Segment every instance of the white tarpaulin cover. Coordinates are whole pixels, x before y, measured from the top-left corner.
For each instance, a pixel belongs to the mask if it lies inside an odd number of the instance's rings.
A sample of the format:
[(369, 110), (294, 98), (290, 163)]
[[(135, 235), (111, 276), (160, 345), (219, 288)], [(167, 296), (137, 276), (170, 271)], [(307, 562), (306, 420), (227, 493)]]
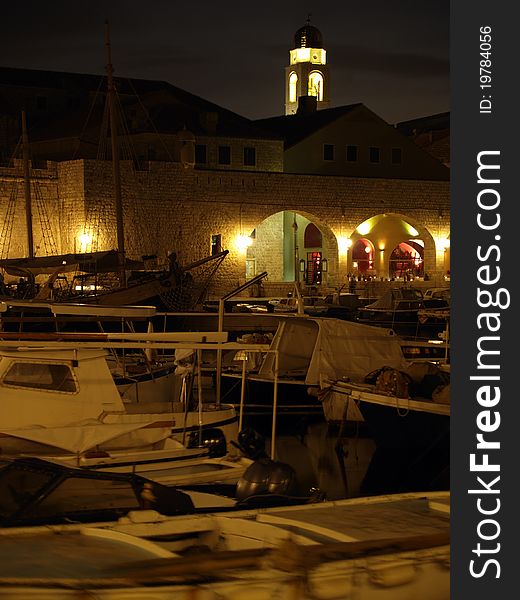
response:
[[(320, 385), (320, 376), (334, 380), (346, 377), (359, 381), (372, 371), (383, 366), (389, 366), (400, 369), (405, 369), (409, 363), (404, 359), (398, 338), (392, 330), (331, 318), (301, 318), (295, 317), (281, 322), (272, 342), (271, 349), (279, 349), (279, 377), (299, 376), (309, 385)], [(274, 377), (274, 353), (268, 353), (258, 375), (270, 378)]]
[[(81, 453), (102, 445), (123, 435), (133, 433), (151, 424), (147, 422), (116, 424), (77, 424), (72, 426), (56, 427), (42, 427), (0, 430), (1, 434), (43, 444), (56, 448), (74, 453)], [(158, 441), (169, 436), (171, 432), (171, 427), (153, 428), (153, 437)], [(149, 430), (145, 430), (142, 442), (150, 443), (149, 438)], [(135, 439), (136, 445), (139, 441)]]

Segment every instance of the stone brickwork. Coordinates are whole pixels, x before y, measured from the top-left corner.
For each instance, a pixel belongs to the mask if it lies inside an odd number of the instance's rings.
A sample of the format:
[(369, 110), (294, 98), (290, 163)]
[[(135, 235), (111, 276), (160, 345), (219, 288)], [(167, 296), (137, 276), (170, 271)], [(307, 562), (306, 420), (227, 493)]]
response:
[[(313, 221), (322, 230), (329, 261), (328, 285), (340, 284), (346, 274), (347, 263), (338, 251), (336, 236), (350, 236), (358, 225), (371, 216), (387, 213), (401, 215), (417, 229), (425, 244), (425, 270), (433, 276), (443, 270), (442, 255), (434, 240), (449, 237), (450, 199), (448, 182), (302, 175), (269, 172), (211, 171), (184, 168), (177, 163), (149, 162), (147, 170), (134, 171), (132, 162), (122, 162), (121, 170), (127, 253), (131, 257), (154, 253), (165, 263), (168, 251), (175, 250), (182, 265), (210, 255), (212, 234), (222, 235), (222, 248), (231, 251), (218, 272), (213, 293), (228, 292), (244, 280), (246, 251), (235, 246), (240, 233), (248, 235), (255, 229), (270, 241), (262, 246), (263, 261), (271, 263), (269, 281), (281, 276), (281, 244), (276, 238), (277, 220), (272, 221), (272, 230), (262, 231), (262, 221), (282, 211), (294, 211)], [(98, 250), (113, 248), (115, 244), (112, 169), (109, 161), (80, 160), (63, 162), (48, 168), (49, 176), (42, 185), (50, 203), (57, 208), (53, 218), (61, 252), (73, 251), (78, 234), (85, 226), (85, 219), (97, 222)], [(4, 169), (0, 171), (0, 232), (3, 223), (8, 197), (8, 184), (15, 176)], [(20, 254), (23, 245), (19, 238), (11, 253), (11, 257)], [(23, 228), (17, 226), (12, 237), (21, 238)]]

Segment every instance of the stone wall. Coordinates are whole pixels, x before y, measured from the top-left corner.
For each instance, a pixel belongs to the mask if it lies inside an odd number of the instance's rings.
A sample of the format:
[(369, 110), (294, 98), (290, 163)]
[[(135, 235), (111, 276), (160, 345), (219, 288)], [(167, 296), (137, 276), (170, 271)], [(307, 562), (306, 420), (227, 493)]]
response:
[[(134, 171), (132, 163), (123, 161), (121, 168), (127, 254), (132, 257), (155, 253), (164, 262), (169, 251), (175, 250), (182, 265), (209, 255), (211, 251), (211, 235), (222, 235), (222, 248), (231, 251), (219, 270), (213, 292), (217, 294), (231, 290), (244, 280), (246, 251), (236, 247), (236, 240), (240, 233), (248, 235), (255, 229), (262, 231), (260, 224), (267, 218), (281, 211), (295, 211), (313, 221), (326, 235), (330, 257), (328, 283), (333, 285), (342, 279), (333, 272), (344, 264), (338, 254), (336, 236), (350, 236), (358, 225), (373, 215), (388, 213), (402, 215), (419, 231), (425, 242), (425, 269), (434, 276), (443, 270), (442, 256), (434, 241), (449, 236), (450, 200), (448, 182), (302, 175), (267, 172), (218, 171), (186, 169), (176, 163), (150, 162), (147, 170)], [(112, 166), (108, 161), (79, 160), (59, 163), (48, 170), (50, 175), (42, 184), (49, 201), (55, 206), (54, 225), (59, 236), (61, 252), (73, 251), (78, 234), (85, 226), (86, 218), (92, 231), (97, 231), (97, 250), (115, 248), (115, 225), (113, 201)], [(2, 169), (0, 173), (0, 232), (3, 223), (8, 194), (6, 182), (14, 178)], [(12, 235), (19, 240), (10, 253), (11, 257), (22, 252), (21, 229), (18, 225)], [(267, 250), (274, 255), (268, 259), (275, 262), (275, 254), (284, 250), (274, 240)], [(274, 265), (269, 280), (274, 280), (281, 267)]]

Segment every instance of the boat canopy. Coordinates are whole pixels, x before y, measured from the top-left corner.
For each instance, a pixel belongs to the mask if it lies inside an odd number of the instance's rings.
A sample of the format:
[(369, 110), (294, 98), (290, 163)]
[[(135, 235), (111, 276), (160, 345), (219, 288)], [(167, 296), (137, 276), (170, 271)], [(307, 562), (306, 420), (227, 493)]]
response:
[[(279, 377), (293, 377), (303, 379), (307, 385), (319, 385), (321, 377), (329, 378), (334, 380), (347, 377), (359, 381), (372, 371), (383, 366), (389, 366), (403, 370), (408, 364), (403, 355), (398, 338), (392, 330), (331, 318), (292, 317), (280, 322), (270, 348), (278, 350), (279, 356)], [(268, 352), (259, 371), (259, 375), (268, 378), (274, 378), (275, 354)]]
[[(423, 295), (420, 289), (414, 288), (394, 288), (389, 290), (374, 302), (365, 306), (363, 310), (370, 310), (374, 309), (379, 310), (393, 310), (398, 307), (403, 308), (402, 303), (405, 302), (412, 303), (417, 308), (423, 299)], [(409, 308), (413, 308), (411, 304)]]
[[(104, 272), (114, 272), (118, 270), (118, 252), (113, 250), (90, 253), (75, 253), (27, 258), (0, 259), (0, 266), (9, 274), (15, 276), (25, 276), (29, 273), (35, 276), (42, 274), (51, 274), (57, 271), (64, 272), (78, 271), (99, 273)], [(138, 261), (125, 258), (125, 269), (130, 270), (137, 270), (144, 269), (144, 263)]]

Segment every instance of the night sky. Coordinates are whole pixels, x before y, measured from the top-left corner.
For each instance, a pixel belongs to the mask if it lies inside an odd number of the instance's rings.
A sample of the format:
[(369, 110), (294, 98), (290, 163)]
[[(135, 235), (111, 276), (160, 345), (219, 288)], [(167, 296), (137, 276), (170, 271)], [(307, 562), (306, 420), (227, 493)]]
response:
[(101, 74), (105, 67), (104, 19), (110, 20), (114, 69), (116, 76), (164, 80), (252, 119), (284, 114), (284, 72), (295, 31), (305, 24), (308, 12), (312, 12), (311, 23), (322, 32), (331, 74), (331, 106), (362, 102), (390, 123), (450, 110), (449, 85), (449, 0), (356, 0), (308, 2), (266, 1), (260, 3), (230, 0), (215, 1), (137, 0), (27, 0), (3, 6), (0, 21), (1, 66)]

